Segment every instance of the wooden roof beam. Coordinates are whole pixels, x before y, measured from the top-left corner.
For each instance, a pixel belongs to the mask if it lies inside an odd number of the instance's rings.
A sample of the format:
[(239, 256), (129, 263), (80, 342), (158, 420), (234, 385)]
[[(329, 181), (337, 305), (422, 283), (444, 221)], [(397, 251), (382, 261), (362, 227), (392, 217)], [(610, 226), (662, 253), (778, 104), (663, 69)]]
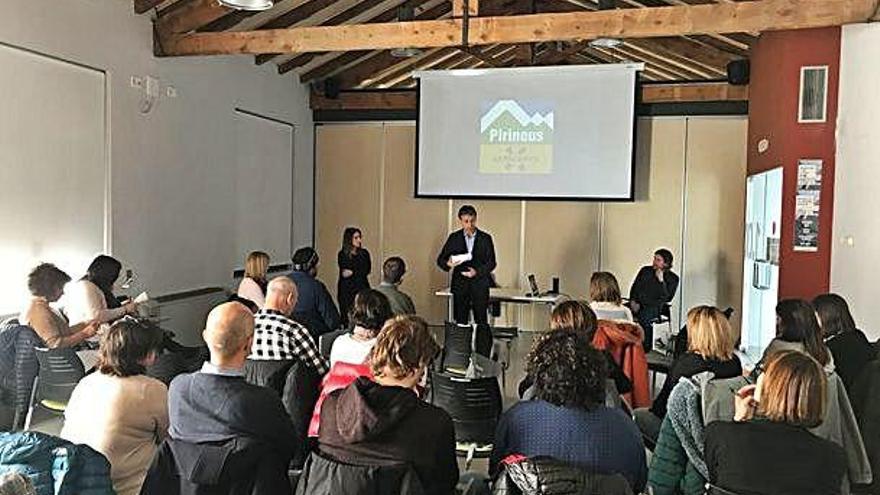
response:
[[(345, 24), (390, 22), (397, 18), (398, 9), (401, 3), (396, 1), (393, 6), (380, 14), (367, 19), (360, 18), (365, 14), (358, 16), (347, 16), (345, 12), (329, 20), (323, 25), (334, 25)], [(408, 0), (408, 3), (417, 9), (422, 8), (417, 13), (415, 20), (429, 20), (441, 18), (448, 14), (450, 7), (448, 2), (441, 0), (438, 4), (437, 0)], [(315, 58), (309, 53), (305, 53), (286, 60), (287, 56), (277, 60), (282, 61), (279, 65), (279, 73), (284, 73), (308, 62)], [(269, 55), (259, 55), (255, 58), (258, 65), (279, 56), (276, 53)]]
[(190, 32), (217, 20), (226, 15), (236, 10), (220, 5), (217, 0), (186, 0), (176, 4), (162, 12), (155, 22), (155, 27), (164, 47), (164, 39), (171, 36)]
[[(641, 103), (661, 103), (713, 102), (722, 101), (748, 101), (748, 86), (735, 86), (722, 82), (712, 82), (708, 83), (683, 83), (643, 84), (641, 88)], [(317, 110), (414, 110), (416, 106), (416, 92), (411, 90), (407, 91), (377, 91), (362, 90), (340, 92), (337, 98), (332, 99), (312, 91), (310, 98), (310, 109)]]
[(161, 4), (165, 0), (134, 0), (133, 3), (134, 12), (137, 14), (143, 14), (156, 7)]
[(284, 53), (322, 51), (342, 51), (415, 47), (424, 48), (457, 46), (467, 44), (506, 44), (557, 40), (590, 39), (601, 37), (644, 38), (698, 34), (797, 29), (839, 25), (865, 21), (874, 14), (878, 0), (760, 0), (749, 2), (564, 13), (472, 18), (469, 22), (470, 39), (464, 44), (461, 20), (439, 20), (300, 28), (243, 32), (197, 33), (170, 36), (163, 47), (166, 55), (176, 56), (197, 55)]

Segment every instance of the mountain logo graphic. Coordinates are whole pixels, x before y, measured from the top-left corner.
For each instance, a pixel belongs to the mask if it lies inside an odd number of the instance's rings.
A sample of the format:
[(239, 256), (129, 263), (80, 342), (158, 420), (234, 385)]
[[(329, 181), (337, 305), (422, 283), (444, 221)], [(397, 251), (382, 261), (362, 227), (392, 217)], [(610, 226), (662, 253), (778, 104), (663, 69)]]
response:
[[(480, 172), (487, 174), (545, 174), (552, 173), (554, 122), (553, 106), (539, 102), (526, 102), (522, 105), (514, 100), (505, 99), (492, 102), (482, 108), (488, 108), (480, 119)], [(539, 110), (531, 113), (522, 107)]]
[(497, 119), (503, 115), (508, 114), (516, 120), (521, 126), (536, 125), (544, 124), (552, 130), (554, 125), (554, 115), (553, 111), (549, 111), (542, 116), (538, 111), (530, 115), (514, 100), (499, 100), (485, 113), (481, 119), (481, 133), (486, 131)]

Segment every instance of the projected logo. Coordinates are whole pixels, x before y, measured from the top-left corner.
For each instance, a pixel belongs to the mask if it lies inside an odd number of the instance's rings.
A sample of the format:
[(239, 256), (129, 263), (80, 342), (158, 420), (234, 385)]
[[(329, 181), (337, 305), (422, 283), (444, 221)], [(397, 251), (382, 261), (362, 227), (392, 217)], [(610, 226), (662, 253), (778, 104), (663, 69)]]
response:
[(485, 106), (480, 123), (481, 139), (479, 173), (496, 174), (547, 174), (552, 172), (554, 114), (551, 105), (532, 102), (522, 103), (512, 100), (500, 100)]

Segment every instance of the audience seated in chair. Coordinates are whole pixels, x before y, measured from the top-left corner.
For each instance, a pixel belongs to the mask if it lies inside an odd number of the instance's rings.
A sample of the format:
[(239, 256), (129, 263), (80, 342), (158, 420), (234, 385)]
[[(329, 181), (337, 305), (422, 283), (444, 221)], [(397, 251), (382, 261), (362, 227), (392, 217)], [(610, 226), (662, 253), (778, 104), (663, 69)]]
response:
[(376, 289), (387, 297), (389, 301), (391, 310), (394, 315), (416, 314), (416, 310), (413, 302), (410, 296), (400, 290), (399, 287), (402, 283), (406, 270), (406, 264), (402, 258), (395, 256), (387, 259), (383, 265), (383, 280)]
[(162, 495), (180, 493), (202, 493), (204, 484), (214, 484), (212, 493), (286, 493), (290, 490), (287, 472), (290, 461), (302, 446), (298, 441), (291, 420), (275, 391), (247, 383), (243, 377), (243, 368), (254, 337), (254, 319), (250, 312), (240, 303), (223, 303), (209, 313), (203, 336), (212, 356), (199, 372), (179, 376), (172, 381), (168, 395), (170, 428), (168, 440), (163, 444), (148, 473), (142, 493), (149, 495)]
[[(104, 332), (110, 324), (127, 315), (136, 315), (139, 304), (130, 301), (121, 305), (120, 300), (113, 292), (113, 287), (120, 275), (122, 263), (111, 256), (99, 255), (91, 262), (84, 277), (68, 286), (68, 293), (63, 300), (65, 313), (73, 325), (94, 320), (99, 324), (98, 335)], [(163, 335), (161, 348), (154, 363), (147, 368), (146, 374), (167, 384), (178, 374), (195, 371), (207, 357), (207, 351), (203, 346), (195, 347), (186, 347), (175, 341), (171, 332), (157, 328)], [(144, 319), (144, 325), (153, 324)]]
[(247, 255), (245, 265), (245, 272), (237, 290), (236, 295), (251, 302), (255, 307), (255, 311), (263, 308), (265, 304), (265, 300), (268, 282), (268, 269), (270, 265), (270, 258), (268, 254), (262, 251), (252, 251)]
[(690, 310), (687, 317), (688, 335), (688, 351), (674, 362), (661, 390), (649, 409), (636, 409), (634, 416), (643, 434), (652, 442), (656, 442), (663, 419), (666, 415), (669, 395), (681, 378), (689, 378), (699, 373), (711, 371), (716, 378), (729, 378), (742, 375), (742, 367), (734, 352), (736, 336), (723, 312), (713, 306), (699, 306)]
[[(590, 307), (581, 301), (565, 301), (554, 307), (550, 319), (550, 331), (563, 330), (571, 330), (584, 333), (588, 343), (592, 346), (593, 340), (597, 327), (597, 321), (596, 316)], [(602, 353), (606, 360), (609, 377), (613, 380), (617, 394), (626, 394), (632, 392), (632, 383), (608, 351), (603, 350)], [(534, 378), (528, 374), (520, 383), (518, 389), (520, 398), (531, 399), (532, 393), (528, 391), (534, 385)]]
[(534, 345), (528, 356), (527, 370), (535, 380), (535, 399), (520, 402), (503, 414), (496, 430), (494, 447), (490, 462), (490, 475), (497, 474), (501, 460), (511, 454), (521, 454), (528, 457), (547, 456), (589, 471), (604, 473), (618, 473), (624, 476), (632, 487), (638, 491), (644, 487), (647, 479), (646, 455), (643, 442), (635, 423), (622, 410), (605, 406), (606, 361), (602, 354), (591, 347), (586, 334), (573, 330), (556, 330), (543, 335)]
[(662, 423), (651, 458), (648, 483), (655, 495), (703, 495), (708, 474), (705, 462), (704, 444), (706, 423), (715, 419), (730, 421), (734, 417), (733, 398), (734, 393), (750, 383), (744, 376), (722, 379), (714, 379), (714, 374), (708, 370), (688, 378), (682, 378), (672, 390), (667, 403), (667, 413)]
[(120, 274), (122, 265), (117, 259), (106, 255), (99, 255), (91, 262), (84, 277), (68, 286), (63, 302), (65, 313), (72, 324), (87, 323), (94, 320), (103, 325), (111, 323), (128, 314), (136, 314), (139, 305), (132, 300), (122, 305), (113, 293), (112, 289)]
[(60, 436), (74, 443), (86, 444), (107, 457), (111, 465), (111, 476), (115, 491), (120, 495), (135, 495), (139, 493), (148, 468), (159, 444), (166, 438), (168, 425), (167, 387), (158, 380), (145, 376), (146, 367), (154, 361), (162, 346), (162, 333), (158, 328), (141, 326), (135, 319), (122, 319), (113, 324), (102, 336), (97, 371), (83, 378), (76, 387), (65, 410), (65, 421)]
[(668, 249), (662, 248), (654, 252), (651, 265), (643, 266), (639, 271), (631, 287), (629, 297), (629, 304), (635, 316), (643, 330), (643, 348), (647, 353), (653, 348), (653, 324), (659, 321), (662, 315), (668, 316), (668, 306), (674, 297), (679, 283), (679, 276), (672, 271), (673, 261), (673, 255)]
[(777, 321), (777, 336), (767, 347), (760, 362), (752, 375), (756, 376), (764, 370), (766, 365), (776, 353), (789, 350), (805, 353), (817, 361), (824, 368), (827, 384), (826, 405), (822, 422), (810, 431), (814, 434), (842, 446), (846, 454), (847, 468), (842, 491), (847, 494), (850, 484), (869, 483), (872, 479), (870, 464), (852, 407), (843, 382), (836, 372), (833, 356), (822, 341), (822, 331), (817, 319), (815, 311), (811, 304), (803, 300), (787, 299), (779, 302), (776, 307)]
[[(428, 495), (452, 495), (458, 480), (458, 468), (455, 453), (455, 438), (452, 420), (446, 412), (419, 399), (416, 390), (428, 367), (439, 351), (423, 320), (412, 316), (398, 316), (388, 322), (381, 332), (371, 354), (370, 362), (375, 382), (360, 377), (347, 387), (333, 392), (326, 399), (320, 412), (319, 455), (340, 463), (359, 466), (398, 465), (404, 464), (413, 468)], [(302, 475), (299, 493), (317, 494), (302, 484), (331, 475), (329, 468), (313, 465)], [(370, 493), (356, 486), (346, 486), (345, 493)]]
[(268, 284), (265, 306), (254, 315), (255, 327), (253, 345), (248, 359), (253, 360), (285, 361), (298, 360), (312, 367), (320, 375), (324, 375), (328, 369), (327, 363), (320, 353), (315, 340), (305, 327), (293, 320), (290, 316), (298, 300), (298, 288), (289, 277), (276, 277)]
[(733, 493), (764, 495), (829, 495), (841, 493), (841, 485), (846, 469), (845, 453), (841, 447), (809, 432), (808, 428), (816, 428), (823, 420), (823, 411), (826, 406), (827, 380), (820, 364), (810, 356), (796, 351), (783, 351), (769, 357), (765, 373), (759, 378), (757, 387), (751, 386), (741, 389), (735, 399), (737, 403), (735, 422), (712, 422), (706, 428), (705, 451), (710, 483)]
[(353, 327), (351, 332), (338, 336), (334, 341), (331, 349), (330, 360), (331, 366), (337, 362), (343, 362), (357, 364), (365, 362), (372, 348), (376, 342), (378, 334), (385, 323), (392, 315), (388, 299), (379, 291), (372, 289), (364, 289), (355, 296), (348, 319)]
[(31, 327), (38, 335), (48, 348), (73, 347), (96, 334), (99, 322), (95, 320), (87, 321), (71, 325), (63, 315), (49, 304), (58, 301), (64, 293), (64, 287), (72, 278), (53, 264), (43, 263), (34, 268), (28, 276), (28, 287), (32, 297), (27, 308), (22, 312), (19, 318), (20, 323)]
[(615, 321), (620, 321), (633, 323), (634, 319), (631, 310), (623, 304), (621, 293), (617, 280), (613, 274), (609, 272), (594, 272), (591, 276), (589, 288), (589, 294), (590, 308), (595, 312), (597, 319)]
[(859, 427), (871, 465), (873, 480), (869, 486), (860, 487), (859, 493), (880, 493), (880, 396), (877, 392), (880, 388), (880, 360), (876, 359), (866, 364), (862, 372), (852, 386), (851, 399), (854, 413), (858, 419)]
[(822, 294), (813, 299), (812, 303), (822, 330), (824, 341), (832, 355), (835, 365), (835, 371), (840, 377), (848, 391), (869, 362), (877, 358), (877, 353), (863, 332), (857, 328), (846, 301), (840, 296), (836, 294)]
[(631, 391), (623, 394), (624, 400), (633, 408), (649, 406), (650, 400), (647, 357), (641, 344), (643, 337), (643, 331), (639, 325), (605, 320), (598, 320), (596, 329), (592, 342), (594, 348), (606, 352), (632, 384)]
[(292, 257), (293, 270), (290, 275), (298, 290), (298, 298), (292, 313), (292, 318), (305, 326), (316, 342), (321, 335), (340, 328), (341, 320), (339, 312), (324, 283), (317, 279), (319, 257), (316, 251), (310, 247), (305, 247), (297, 250)]

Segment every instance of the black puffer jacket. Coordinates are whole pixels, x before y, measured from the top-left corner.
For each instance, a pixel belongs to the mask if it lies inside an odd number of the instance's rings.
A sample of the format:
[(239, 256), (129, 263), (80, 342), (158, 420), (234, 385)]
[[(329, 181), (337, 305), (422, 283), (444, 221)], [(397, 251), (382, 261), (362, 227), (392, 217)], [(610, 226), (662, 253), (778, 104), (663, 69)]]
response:
[(416, 472), (406, 464), (375, 466), (356, 465), (340, 462), (325, 455), (313, 452), (306, 463), (296, 489), (296, 495), (361, 495), (384, 494), (411, 495), (426, 495)]
[(536, 457), (531, 459), (523, 458), (510, 462), (506, 460), (502, 464), (502, 470), (497, 479), (493, 491), (493, 495), (632, 495), (633, 493), (626, 479), (620, 474), (607, 475), (590, 473), (548, 457)]

